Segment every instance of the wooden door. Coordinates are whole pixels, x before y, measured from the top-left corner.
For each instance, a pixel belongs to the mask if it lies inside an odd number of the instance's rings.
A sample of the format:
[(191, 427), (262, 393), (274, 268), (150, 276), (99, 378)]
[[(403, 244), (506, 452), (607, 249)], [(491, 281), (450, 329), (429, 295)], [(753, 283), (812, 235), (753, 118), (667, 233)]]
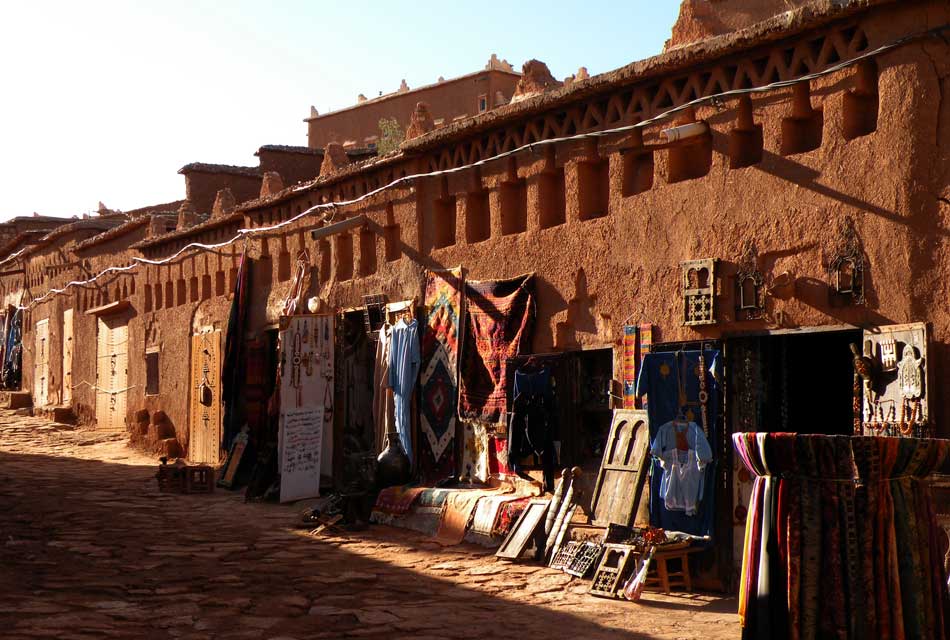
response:
[(97, 427), (102, 430), (117, 431), (124, 431), (127, 406), (128, 380), (128, 350), (129, 336), (127, 315), (98, 317), (96, 404), (96, 415)]
[(72, 388), (73, 383), (72, 376), (73, 346), (73, 309), (65, 309), (63, 317), (63, 328), (62, 373), (61, 379), (62, 384), (61, 405), (70, 406), (72, 401)]
[(593, 523), (603, 526), (610, 523), (633, 526), (649, 470), (649, 424), (646, 410), (615, 410), (601, 466), (594, 489), (591, 504)]
[(33, 398), (35, 407), (45, 407), (48, 403), (49, 377), (49, 319), (37, 321), (35, 335), (34, 368), (34, 376), (33, 381), (34, 387)]
[(208, 331), (193, 335), (192, 340), (190, 395), (190, 434), (188, 448), (188, 459), (193, 462), (216, 465), (221, 461), (221, 372), (220, 367), (221, 331)]

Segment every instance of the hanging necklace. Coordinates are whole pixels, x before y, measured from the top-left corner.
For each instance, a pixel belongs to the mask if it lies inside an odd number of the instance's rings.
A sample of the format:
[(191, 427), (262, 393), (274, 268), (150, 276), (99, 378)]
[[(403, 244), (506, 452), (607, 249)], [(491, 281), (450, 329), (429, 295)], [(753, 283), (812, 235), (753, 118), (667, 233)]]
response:
[(702, 428), (708, 440), (709, 434), (707, 415), (707, 410), (708, 394), (706, 390), (706, 371), (704, 353), (701, 349), (698, 362), (699, 370), (697, 373), (699, 380), (699, 396)]

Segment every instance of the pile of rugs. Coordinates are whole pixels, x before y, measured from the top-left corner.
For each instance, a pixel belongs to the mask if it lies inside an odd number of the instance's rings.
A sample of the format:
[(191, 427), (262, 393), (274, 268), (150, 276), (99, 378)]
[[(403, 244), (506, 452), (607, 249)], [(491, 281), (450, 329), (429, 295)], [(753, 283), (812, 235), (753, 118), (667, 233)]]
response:
[(425, 487), (410, 485), (385, 488), (380, 492), (371, 515), (371, 522), (407, 528), (432, 536), (434, 540), (444, 545), (454, 545), (465, 541), (489, 547), (497, 547), (523, 512), (532, 498), (541, 495), (542, 489), (539, 484), (516, 478), (495, 481), (483, 486), (459, 485), (448, 487)]

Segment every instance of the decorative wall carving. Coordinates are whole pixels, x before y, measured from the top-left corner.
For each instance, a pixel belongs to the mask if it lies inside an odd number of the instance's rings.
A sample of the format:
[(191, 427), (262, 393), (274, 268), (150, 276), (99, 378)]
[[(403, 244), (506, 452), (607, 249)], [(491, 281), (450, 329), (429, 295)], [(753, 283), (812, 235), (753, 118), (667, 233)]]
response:
[(830, 302), (832, 306), (862, 305), (866, 302), (864, 281), (865, 265), (863, 246), (855, 228), (853, 219), (849, 216), (844, 219), (836, 249), (829, 266), (830, 286)]
[(758, 269), (757, 261), (758, 257), (756, 247), (753, 241), (748, 241), (739, 262), (739, 269), (735, 278), (735, 312), (737, 321), (762, 319), (765, 315), (765, 280), (763, 275)]
[(716, 324), (715, 307), (715, 259), (699, 259), (681, 263), (682, 271), (683, 325), (690, 326)]

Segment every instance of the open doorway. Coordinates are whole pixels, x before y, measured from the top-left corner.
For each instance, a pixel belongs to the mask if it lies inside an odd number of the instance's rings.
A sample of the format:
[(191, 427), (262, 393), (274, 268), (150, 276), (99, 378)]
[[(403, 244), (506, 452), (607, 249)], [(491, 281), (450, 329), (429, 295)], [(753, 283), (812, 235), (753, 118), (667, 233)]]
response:
[[(731, 338), (726, 341), (728, 416), (731, 432), (792, 432), (806, 434), (851, 435), (854, 429), (853, 344), (862, 345), (862, 330), (843, 329), (787, 333)], [(728, 530), (728, 521), (732, 521), (732, 553), (731, 572), (724, 582), (737, 586), (741, 569), (742, 549), (754, 478), (732, 454), (731, 495), (723, 495), (720, 504), (731, 504), (731, 508), (721, 510), (718, 530)]]
[(862, 331), (854, 329), (735, 338), (727, 342), (732, 431), (791, 432), (811, 434), (850, 435), (853, 431), (853, 360), (851, 344), (861, 345)]
[(334, 466), (342, 469), (342, 475), (333, 479), (338, 480), (345, 486), (366, 481), (366, 470), (375, 460), (375, 427), (373, 411), (375, 354), (376, 348), (375, 336), (367, 333), (363, 310), (357, 310), (344, 313), (339, 327), (336, 380), (337, 421), (334, 432), (341, 435), (340, 466)]

